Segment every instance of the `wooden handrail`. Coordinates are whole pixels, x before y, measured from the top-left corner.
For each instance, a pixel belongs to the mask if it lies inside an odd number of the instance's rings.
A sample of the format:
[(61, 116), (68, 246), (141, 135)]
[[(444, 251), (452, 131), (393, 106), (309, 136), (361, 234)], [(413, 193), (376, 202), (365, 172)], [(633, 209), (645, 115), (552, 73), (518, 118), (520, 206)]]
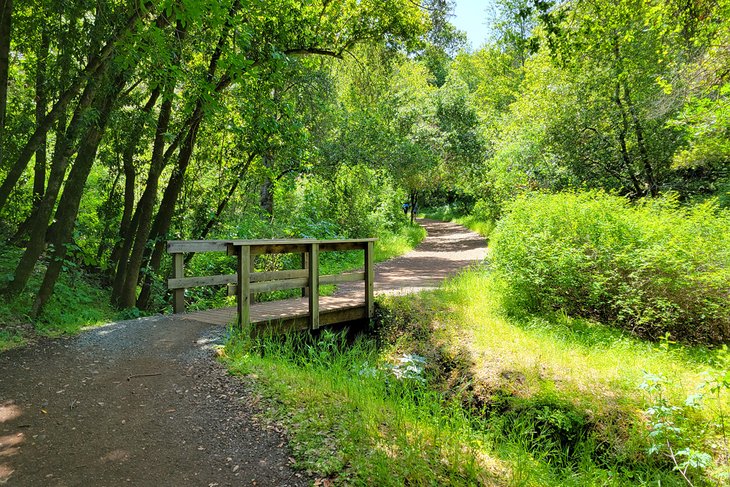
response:
[[(365, 281), (365, 316), (372, 319), (374, 307), (373, 291), (374, 277), (374, 238), (361, 239), (333, 240), (299, 239), (245, 240), (241, 239), (168, 241), (167, 250), (173, 257), (173, 276), (168, 281), (168, 288), (174, 295), (173, 303), (174, 313), (185, 312), (184, 292), (186, 288), (216, 285), (229, 285), (229, 294), (236, 294), (239, 326), (246, 327), (250, 322), (250, 309), (252, 302), (252, 293), (299, 288), (303, 289), (303, 296), (308, 297), (310, 326), (313, 330), (319, 327), (319, 285), (359, 281)], [(197, 277), (185, 277), (183, 254), (192, 252), (224, 252), (237, 258), (237, 274)], [(319, 275), (319, 253), (325, 251), (345, 251), (364, 250), (365, 272), (350, 272), (333, 275)], [(302, 269), (264, 272), (253, 272), (253, 257), (258, 254), (302, 253)]]

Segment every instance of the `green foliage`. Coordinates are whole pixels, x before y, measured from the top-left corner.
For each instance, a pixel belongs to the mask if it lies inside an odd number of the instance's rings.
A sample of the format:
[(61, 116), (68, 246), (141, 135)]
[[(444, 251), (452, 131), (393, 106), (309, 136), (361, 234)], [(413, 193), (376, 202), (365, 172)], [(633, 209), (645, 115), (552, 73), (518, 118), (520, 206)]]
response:
[(573, 315), (598, 318), (643, 336), (657, 338), (668, 332), (677, 340), (721, 343), (730, 337), (730, 310), (727, 292), (730, 287), (730, 215), (710, 202), (688, 208), (680, 207), (674, 197), (633, 205), (623, 198), (590, 192), (586, 193), (536, 194), (520, 198), (514, 202), (494, 233), (492, 263), (508, 283), (510, 296), (515, 307), (531, 311), (546, 311), (561, 309)]
[[(570, 318), (564, 315), (509, 317), (500, 304), (505, 287), (490, 273), (481, 269), (467, 272), (448, 282), (442, 291), (379, 299), (374, 340), (363, 335), (353, 340), (331, 333), (250, 339), (237, 336), (227, 345), (225, 359), (233, 372), (254, 378), (258, 393), (266, 399), (265, 417), (287, 428), (297, 467), (344, 484), (374, 483), (388, 485), (439, 483), (453, 485), (491, 484), (522, 485), (681, 485), (683, 480), (670, 461), (646, 453), (651, 445), (651, 419), (643, 412), (652, 407), (652, 399), (636, 392), (644, 370), (661, 370), (675, 379), (665, 384), (664, 397), (669, 403), (681, 402), (698, 388), (707, 392), (727, 375), (722, 351), (652, 344), (589, 321)], [(715, 426), (722, 422), (725, 399), (708, 393), (702, 408), (693, 408), (683, 421), (687, 441), (682, 448), (713, 453), (713, 467), (693, 476), (699, 483), (722, 478), (719, 467), (728, 450)], [(696, 455), (686, 458), (694, 463), (702, 459)]]
[[(68, 261), (66, 271), (56, 288), (56, 292), (41, 316), (33, 321), (29, 316), (33, 298), (33, 290), (39, 286), (44, 265), (39, 263), (30, 281), (28, 290), (13, 300), (0, 299), (0, 350), (23, 344), (26, 339), (32, 338), (33, 332), (46, 336), (58, 336), (78, 333), (83, 327), (104, 324), (118, 317), (109, 304), (109, 295), (93, 277), (81, 269), (74, 262)], [(20, 250), (6, 246), (0, 246), (0, 286), (12, 277), (12, 271), (20, 256)]]

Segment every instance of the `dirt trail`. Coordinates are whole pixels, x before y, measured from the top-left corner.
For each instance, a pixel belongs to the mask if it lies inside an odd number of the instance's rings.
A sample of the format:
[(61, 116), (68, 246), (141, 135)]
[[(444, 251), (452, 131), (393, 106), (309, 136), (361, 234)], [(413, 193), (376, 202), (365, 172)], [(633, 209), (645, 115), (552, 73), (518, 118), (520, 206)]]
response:
[[(269, 485), (286, 486), (307, 485), (311, 480), (291, 469), (286, 442), (280, 433), (257, 423), (254, 418), (259, 406), (247, 380), (230, 377), (216, 361), (210, 346), (224, 341), (224, 329), (181, 318), (160, 316), (111, 324), (68, 339), (42, 341), (29, 347), (0, 354), (0, 485), (65, 487), (76, 486), (198, 486)], [(430, 236), (411, 254), (380, 264), (375, 271), (377, 292), (400, 292), (435, 287), (444, 277), (485, 256), (485, 240), (460, 226), (444, 222), (422, 221)]]

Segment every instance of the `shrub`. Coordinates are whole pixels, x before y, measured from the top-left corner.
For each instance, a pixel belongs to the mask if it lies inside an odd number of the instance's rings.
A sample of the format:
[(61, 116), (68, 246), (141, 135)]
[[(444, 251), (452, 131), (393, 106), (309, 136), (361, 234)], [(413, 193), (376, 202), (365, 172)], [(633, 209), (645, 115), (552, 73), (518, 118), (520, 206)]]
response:
[(730, 339), (730, 213), (711, 202), (682, 208), (673, 196), (632, 204), (626, 199), (597, 192), (581, 193), (535, 194), (519, 198), (509, 207), (507, 215), (497, 226), (493, 239), (492, 263), (508, 284), (510, 304), (531, 311), (564, 310), (570, 314), (608, 321), (642, 336), (656, 339), (668, 332), (674, 337), (687, 341), (719, 343)]

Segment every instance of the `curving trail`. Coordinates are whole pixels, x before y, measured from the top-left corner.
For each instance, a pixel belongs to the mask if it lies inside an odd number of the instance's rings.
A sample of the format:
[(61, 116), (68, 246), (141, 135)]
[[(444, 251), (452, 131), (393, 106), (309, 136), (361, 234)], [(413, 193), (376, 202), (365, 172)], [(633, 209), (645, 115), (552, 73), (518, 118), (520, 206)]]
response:
[[(251, 378), (239, 379), (229, 376), (216, 360), (210, 346), (223, 341), (223, 328), (176, 316), (159, 316), (110, 324), (69, 339), (48, 340), (0, 355), (0, 485), (61, 487), (82, 486), (203, 486), (264, 485), (289, 486), (308, 485), (311, 479), (291, 469), (286, 442), (279, 432), (254, 421), (259, 401), (250, 390)], [(402, 293), (437, 287), (444, 278), (486, 256), (486, 242), (478, 235), (452, 223), (421, 220), (429, 236), (411, 253), (376, 266), (376, 293)], [(346, 293), (353, 289), (342, 287), (339, 292)]]

